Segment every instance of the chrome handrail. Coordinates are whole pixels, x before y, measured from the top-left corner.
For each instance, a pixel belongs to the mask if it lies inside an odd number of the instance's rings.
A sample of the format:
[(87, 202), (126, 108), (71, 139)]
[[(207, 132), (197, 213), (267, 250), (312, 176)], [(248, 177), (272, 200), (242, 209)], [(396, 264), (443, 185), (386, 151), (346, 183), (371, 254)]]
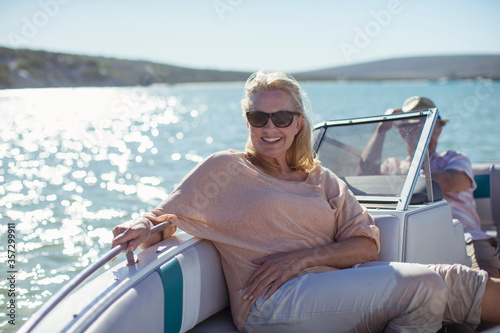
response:
[[(136, 264), (133, 252), (128, 250), (128, 243), (124, 244), (121, 244), (113, 248), (107, 252), (96, 262), (86, 268), (73, 278), (48, 301), (37, 313), (36, 317), (30, 318), (22, 327), (27, 327), (26, 331), (21, 328), (20, 332), (31, 332), (52, 309), (58, 304), (76, 288), (99, 269), (123, 251), (126, 250), (127, 261), (127, 265), (131, 266)], [(150, 236), (164, 230), (172, 222), (166, 221), (154, 226), (150, 231)]]

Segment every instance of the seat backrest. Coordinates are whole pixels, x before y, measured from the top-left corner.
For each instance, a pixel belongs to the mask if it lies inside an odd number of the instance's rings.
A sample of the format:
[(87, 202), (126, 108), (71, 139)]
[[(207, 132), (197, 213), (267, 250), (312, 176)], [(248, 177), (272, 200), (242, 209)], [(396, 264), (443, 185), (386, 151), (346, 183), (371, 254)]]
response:
[(176, 256), (170, 261), (158, 269), (163, 284), (165, 296), (165, 332), (183, 332), (187, 331), (214, 314), (229, 306), (229, 300), (227, 287), (221, 265), (219, 253), (211, 242), (207, 240), (198, 240), (196, 244)]
[(496, 227), (497, 233), (497, 238), (500, 238), (500, 167), (494, 163), (473, 163), (474, 178), (477, 185), (474, 195), (478, 213), (480, 217), (482, 226), (487, 228)]

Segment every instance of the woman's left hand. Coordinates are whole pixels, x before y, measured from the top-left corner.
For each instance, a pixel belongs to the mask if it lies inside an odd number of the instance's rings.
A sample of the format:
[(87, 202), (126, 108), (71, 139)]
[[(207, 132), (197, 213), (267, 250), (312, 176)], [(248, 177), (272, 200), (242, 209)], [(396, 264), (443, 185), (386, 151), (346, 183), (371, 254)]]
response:
[(259, 266), (250, 277), (245, 287), (245, 293), (243, 297), (244, 300), (252, 300), (260, 295), (267, 289), (268, 289), (265, 295), (265, 299), (269, 298), (281, 285), (298, 275), (301, 271), (309, 266), (310, 256), (309, 250), (297, 250), (297, 251), (277, 253), (261, 258), (256, 259), (251, 262)]

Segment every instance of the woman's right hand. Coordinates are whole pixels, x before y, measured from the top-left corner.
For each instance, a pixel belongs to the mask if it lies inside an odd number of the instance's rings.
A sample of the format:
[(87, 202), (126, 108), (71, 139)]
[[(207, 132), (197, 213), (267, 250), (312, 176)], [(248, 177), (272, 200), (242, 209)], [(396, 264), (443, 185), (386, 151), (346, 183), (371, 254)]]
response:
[(114, 236), (113, 241), (111, 247), (113, 248), (121, 244), (128, 244), (128, 250), (133, 251), (142, 243), (147, 240), (150, 235), (150, 230), (153, 224), (146, 218), (143, 217), (136, 220), (131, 221), (115, 226), (112, 231)]

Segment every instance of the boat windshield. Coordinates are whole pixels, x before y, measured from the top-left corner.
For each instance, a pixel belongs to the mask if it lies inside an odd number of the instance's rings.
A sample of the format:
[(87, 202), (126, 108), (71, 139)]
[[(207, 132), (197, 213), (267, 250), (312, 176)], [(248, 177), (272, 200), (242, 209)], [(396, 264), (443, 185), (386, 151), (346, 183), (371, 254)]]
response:
[[(315, 126), (314, 136), (315, 140), (314, 147), (321, 164), (331, 170), (338, 176), (345, 181), (350, 189), (361, 203), (391, 203), (404, 210), (408, 207), (417, 183), (422, 182), (425, 191), (426, 185), (423, 169), (428, 144), (437, 116), (437, 109), (431, 109), (426, 111), (413, 112), (375, 117), (330, 121)], [(430, 182), (430, 171), (428, 177)]]

